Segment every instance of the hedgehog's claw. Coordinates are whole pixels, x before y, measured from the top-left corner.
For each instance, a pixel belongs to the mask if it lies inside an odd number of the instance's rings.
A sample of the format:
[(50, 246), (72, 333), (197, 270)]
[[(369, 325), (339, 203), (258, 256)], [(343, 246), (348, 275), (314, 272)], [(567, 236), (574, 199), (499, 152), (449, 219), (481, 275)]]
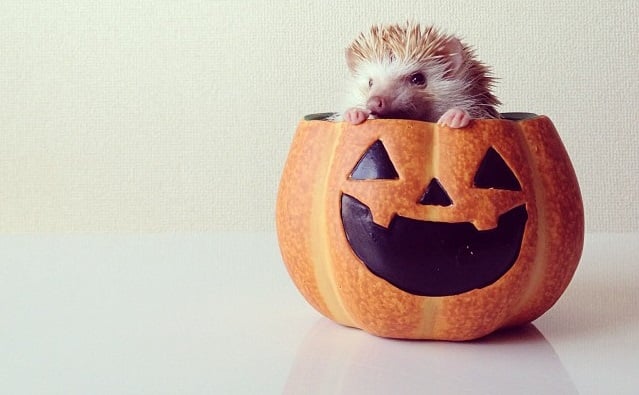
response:
[(359, 108), (350, 108), (345, 112), (343, 116), (344, 120), (350, 123), (355, 125), (360, 124), (367, 120), (370, 114), (370, 112), (366, 110)]
[(465, 127), (470, 123), (471, 119), (469, 113), (465, 110), (458, 108), (451, 108), (442, 115), (437, 122), (441, 126), (447, 126), (453, 128), (461, 128)]

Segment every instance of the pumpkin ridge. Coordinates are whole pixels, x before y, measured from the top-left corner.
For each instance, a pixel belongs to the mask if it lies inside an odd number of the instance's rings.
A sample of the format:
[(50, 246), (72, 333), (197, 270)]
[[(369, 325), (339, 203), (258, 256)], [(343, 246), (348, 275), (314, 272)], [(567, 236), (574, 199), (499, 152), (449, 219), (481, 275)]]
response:
[(510, 317), (512, 317), (503, 324), (510, 325), (515, 323), (521, 318), (522, 314), (526, 314), (525, 309), (530, 309), (534, 304), (533, 300), (538, 294), (539, 288), (543, 285), (543, 281), (547, 268), (549, 251), (547, 247), (548, 243), (547, 235), (548, 225), (547, 219), (548, 211), (546, 201), (547, 193), (536, 157), (532, 152), (529, 141), (526, 138), (523, 131), (524, 125), (528, 120), (516, 121), (518, 125), (517, 132), (517, 138), (526, 157), (526, 163), (530, 164), (531, 177), (533, 181), (532, 189), (534, 194), (535, 209), (537, 213), (536, 235), (535, 258), (532, 264), (532, 271), (528, 280), (527, 285), (520, 296), (519, 301), (512, 309)]
[[(545, 270), (542, 275), (536, 290), (530, 298), (527, 310), (520, 312), (519, 316), (514, 316), (510, 323), (517, 324), (531, 321), (537, 318), (554, 305), (570, 282), (578, 264), (582, 252), (584, 228), (583, 205), (576, 175), (564, 146), (556, 129), (548, 117), (542, 116), (521, 122), (522, 136), (534, 146), (536, 158), (535, 165), (538, 169), (539, 181), (546, 193), (547, 200), (543, 200), (543, 215), (539, 215), (539, 222), (544, 224), (544, 228), (539, 227), (539, 232), (544, 234)], [(566, 196), (562, 199), (553, 199), (557, 196)]]
[(441, 314), (439, 314), (442, 304), (443, 298), (439, 297), (421, 297), (421, 308), (422, 314), (420, 322), (415, 328), (414, 332), (415, 334), (415, 338), (423, 338), (425, 334), (431, 334), (431, 338), (435, 339), (439, 336), (439, 332), (437, 331), (438, 325), (441, 325)]
[[(335, 152), (342, 138), (345, 123), (341, 123), (330, 129), (334, 135), (331, 139), (331, 145), (327, 152), (329, 153), (323, 161), (322, 166), (322, 181), (316, 183), (311, 196), (309, 229), (314, 235), (310, 243), (313, 262), (313, 267), (319, 293), (323, 298), (324, 302), (336, 321), (348, 326), (353, 326), (355, 321), (345, 306), (340, 290), (336, 283), (334, 273), (334, 258), (332, 253), (333, 249), (330, 242), (329, 231), (329, 225), (327, 221), (327, 198), (330, 193), (330, 175), (335, 162)], [(313, 121), (317, 123), (326, 121)]]
[(331, 314), (319, 290), (316, 276), (313, 269), (313, 258), (310, 252), (310, 241), (312, 237), (309, 226), (310, 220), (307, 203), (310, 199), (310, 191), (306, 186), (304, 179), (297, 176), (302, 173), (315, 174), (322, 169), (317, 165), (321, 158), (319, 152), (305, 161), (299, 161), (300, 157), (309, 157), (308, 148), (309, 142), (315, 147), (322, 148), (327, 145), (327, 139), (323, 136), (314, 134), (315, 124), (308, 122), (301, 122), (300, 126), (293, 139), (290, 153), (285, 165), (278, 193), (278, 201), (276, 207), (276, 225), (277, 231), (283, 241), (281, 245), (282, 257), (290, 274), (298, 288), (310, 304), (320, 312), (332, 318)]

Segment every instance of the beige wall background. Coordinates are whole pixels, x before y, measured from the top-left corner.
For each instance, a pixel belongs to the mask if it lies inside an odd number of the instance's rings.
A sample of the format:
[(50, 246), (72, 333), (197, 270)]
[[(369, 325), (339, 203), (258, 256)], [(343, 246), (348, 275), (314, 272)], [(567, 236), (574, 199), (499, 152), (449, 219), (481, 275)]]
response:
[(7, 0), (0, 3), (0, 232), (128, 232), (145, 231), (274, 230), (273, 213), (279, 176), (298, 120), (305, 114), (336, 110), (346, 74), (342, 51), (357, 34), (374, 23), (413, 19), (462, 36), (501, 79), (495, 91), (503, 102), (502, 111), (527, 111), (548, 115), (556, 125), (573, 160), (580, 181), (586, 209), (587, 231), (639, 231), (639, 13), (636, 0), (563, 2), (461, 1), (401, 1), (373, 0), (336, 3), (285, 1), (29, 1)]

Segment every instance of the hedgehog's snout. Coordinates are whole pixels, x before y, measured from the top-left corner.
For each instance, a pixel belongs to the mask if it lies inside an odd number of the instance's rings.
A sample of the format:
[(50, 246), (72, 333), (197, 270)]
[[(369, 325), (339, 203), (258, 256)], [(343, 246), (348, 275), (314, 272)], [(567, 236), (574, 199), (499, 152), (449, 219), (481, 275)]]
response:
[(388, 101), (385, 97), (378, 95), (374, 95), (369, 98), (365, 106), (370, 110), (372, 115), (380, 115), (385, 113), (388, 109)]

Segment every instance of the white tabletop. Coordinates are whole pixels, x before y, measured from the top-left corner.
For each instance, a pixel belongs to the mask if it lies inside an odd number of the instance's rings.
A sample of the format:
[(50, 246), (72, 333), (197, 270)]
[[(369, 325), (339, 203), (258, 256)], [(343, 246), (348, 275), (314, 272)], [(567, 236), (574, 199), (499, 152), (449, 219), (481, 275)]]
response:
[(182, 235), (0, 236), (0, 394), (464, 394), (639, 394), (639, 266), (639, 234), (587, 234), (584, 255), (572, 283), (557, 304), (533, 324), (518, 330), (497, 334), (480, 341), (465, 343), (387, 340), (340, 326), (318, 315), (296, 290), (283, 267), (274, 233), (215, 233)]

